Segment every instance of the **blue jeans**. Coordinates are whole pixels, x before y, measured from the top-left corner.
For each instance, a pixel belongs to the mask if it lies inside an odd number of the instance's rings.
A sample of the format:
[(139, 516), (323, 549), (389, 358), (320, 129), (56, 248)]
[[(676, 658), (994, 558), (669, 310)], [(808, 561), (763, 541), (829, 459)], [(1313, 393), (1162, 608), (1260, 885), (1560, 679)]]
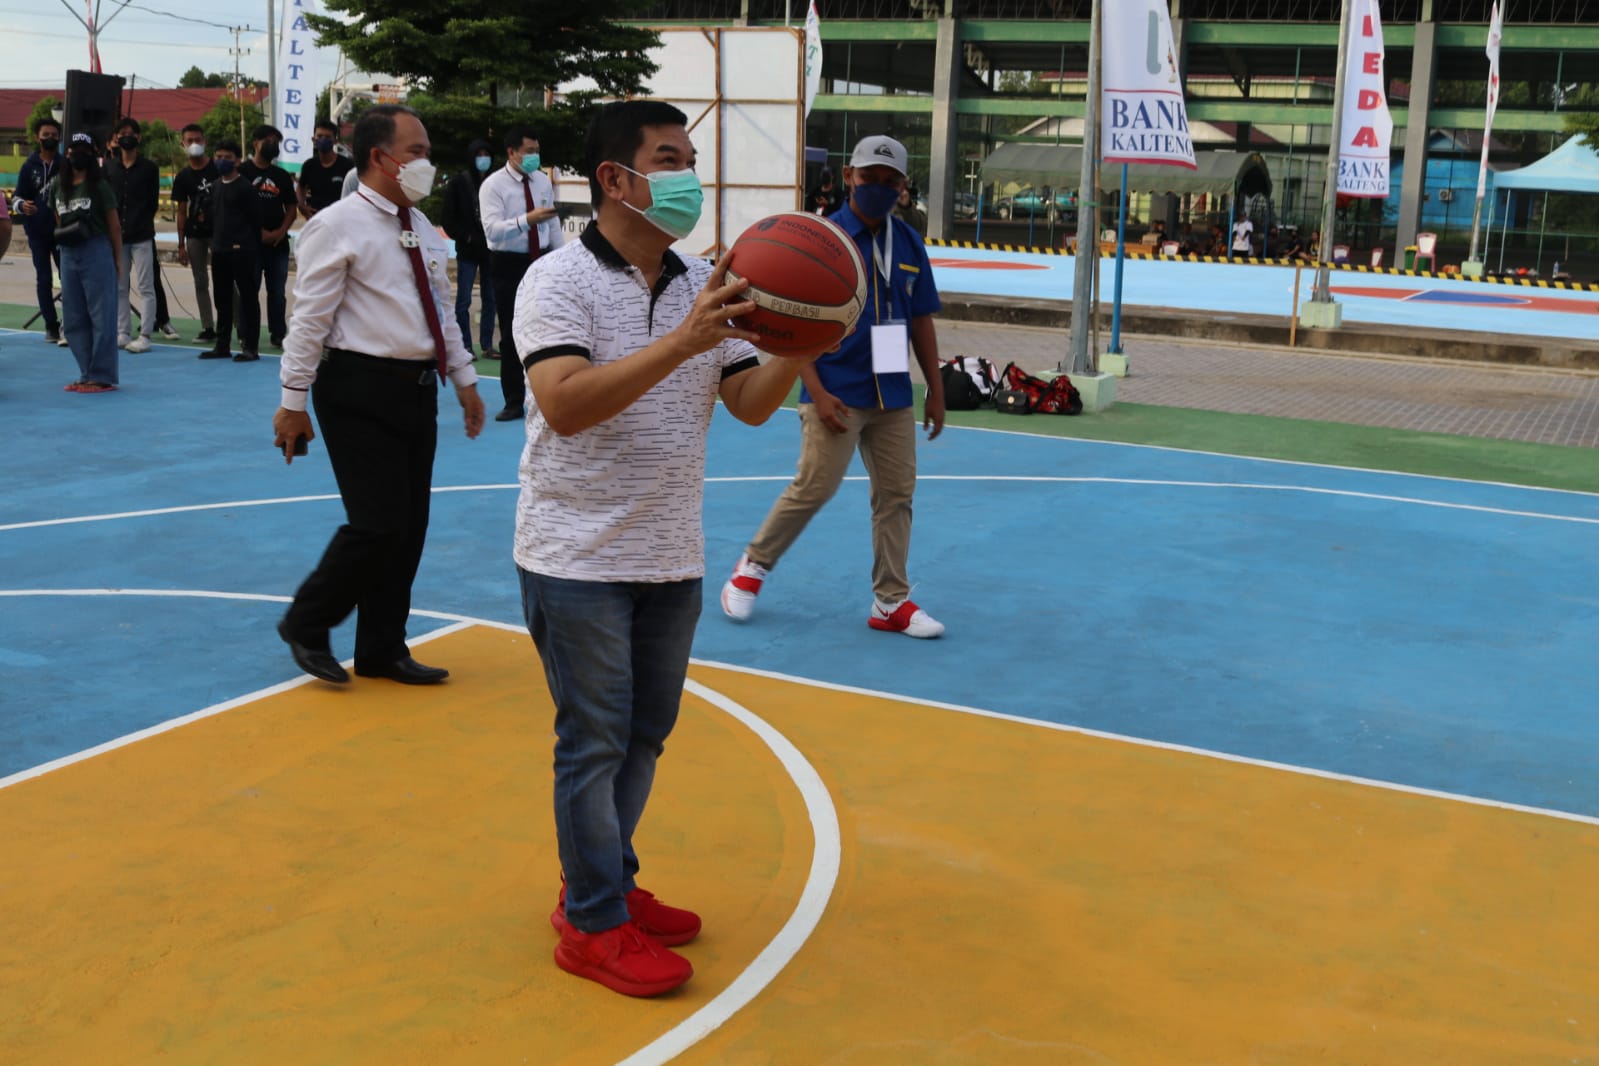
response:
[(702, 579), (665, 583), (607, 583), (554, 578), (519, 570), (525, 618), (541, 658), (556, 710), (554, 805), (559, 854), (566, 881), (566, 919), (581, 932), (599, 932), (628, 922), (625, 895), (634, 889), (639, 864), (632, 840), (653, 784), (656, 762), (677, 719), (696, 624), (702, 607)]
[(491, 349), (496, 311), (496, 306), (490, 269), (487, 265), (472, 261), (457, 260), (457, 286), (455, 310), (463, 341), (469, 352), (473, 350), (470, 311), (474, 281), (479, 281), (481, 309), (480, 322), (480, 348)]
[(56, 253), (55, 245), (47, 233), (37, 238), (29, 233), (29, 245), (36, 277), (36, 300), (47, 330), (57, 330), (60, 324), (55, 305), (53, 275)]
[(61, 246), (62, 308), (62, 329), (80, 369), (79, 382), (118, 385), (117, 313), (120, 300), (117, 267), (108, 236), (94, 236), (78, 246)]

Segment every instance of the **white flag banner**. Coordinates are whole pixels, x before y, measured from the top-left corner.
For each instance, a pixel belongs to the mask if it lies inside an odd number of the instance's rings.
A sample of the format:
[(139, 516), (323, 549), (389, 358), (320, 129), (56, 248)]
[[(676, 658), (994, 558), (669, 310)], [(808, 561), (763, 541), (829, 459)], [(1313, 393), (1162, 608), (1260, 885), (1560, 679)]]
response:
[(1486, 177), (1491, 133), (1498, 102), (1500, 87), (1500, 48), (1503, 30), (1502, 13), (1499, 5), (1496, 1), (1492, 7), (1492, 13), (1485, 51), (1490, 63), (1486, 100), (1486, 116), (1476, 197), (1480, 200), (1486, 195)]
[(805, 87), (804, 110), (806, 118), (810, 114), (814, 100), (819, 88), (823, 55), (819, 16), (815, 0), (810, 1), (805, 24), (805, 50), (804, 54), (805, 74)]
[(304, 16), (315, 11), (315, 0), (285, 0), (279, 44), (276, 78), (276, 98), (273, 103), (273, 121), (283, 134), (279, 164), (303, 164), (313, 153), (312, 145), (318, 89), (314, 35)]
[(1173, 164), (1196, 168), (1196, 164), (1166, 0), (1123, 0), (1102, 6), (1103, 86), (1101, 100), (1102, 159), (1109, 163)]
[(1386, 198), (1389, 194), (1389, 184), (1393, 122), (1386, 102), (1385, 55), (1381, 20), (1377, 0), (1354, 0), (1342, 106), (1342, 131), (1339, 152), (1337, 192), (1342, 195), (1360, 198)]

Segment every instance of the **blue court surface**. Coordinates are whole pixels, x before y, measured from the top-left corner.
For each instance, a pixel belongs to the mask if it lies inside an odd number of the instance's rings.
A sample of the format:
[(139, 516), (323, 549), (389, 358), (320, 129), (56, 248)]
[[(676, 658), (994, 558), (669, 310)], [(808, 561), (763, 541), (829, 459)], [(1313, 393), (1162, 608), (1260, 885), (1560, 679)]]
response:
[[(1334, 271), (1330, 282), (1347, 322), (1599, 341), (1599, 294), (1406, 276)], [(1155, 260), (1129, 259), (1125, 263), (1123, 305), (1164, 309), (1290, 316), (1294, 297), (1294, 268)], [(941, 292), (1071, 301), (1075, 265), (1073, 256), (936, 247), (929, 248)], [(1113, 290), (1114, 260), (1101, 262), (1101, 301), (1108, 310)], [(1315, 272), (1307, 267), (1300, 276), (1300, 302), (1310, 298)]]
[[(945, 639), (925, 643), (870, 630), (868, 491), (859, 469), (774, 573), (749, 624), (731, 624), (716, 606), (719, 584), (795, 467), (798, 421), (787, 409), (758, 429), (715, 416), (706, 491), (708, 575), (695, 653), (699, 659), (1518, 805), (1599, 817), (1599, 583), (1599, 495), (956, 428), (922, 448), (912, 569), (916, 599), (949, 626)], [(12, 443), (0, 532), (0, 778), (298, 676), (272, 625), (343, 515), (321, 445), (289, 468), (270, 444), (278, 364), (205, 363), (174, 347), (122, 358), (123, 391), (94, 397), (60, 391), (73, 376), (66, 352), (15, 333), (0, 334), (1, 397)], [(517, 623), (521, 612), (510, 550), (521, 427), (491, 422), (477, 442), (464, 439), (453, 397), (443, 396), (431, 537), (416, 587), (413, 636), (460, 617)], [(349, 627), (334, 633), (335, 652), (349, 654)]]

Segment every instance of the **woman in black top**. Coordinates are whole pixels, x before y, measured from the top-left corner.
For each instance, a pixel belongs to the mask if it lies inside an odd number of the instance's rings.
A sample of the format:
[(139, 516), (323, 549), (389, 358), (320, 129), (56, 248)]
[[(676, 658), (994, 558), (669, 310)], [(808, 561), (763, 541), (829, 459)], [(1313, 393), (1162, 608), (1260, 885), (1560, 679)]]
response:
[(119, 380), (117, 337), (118, 284), (122, 269), (122, 230), (115, 193), (102, 173), (95, 144), (87, 134), (75, 132), (70, 141), (66, 167), (47, 185), (45, 196), (56, 217), (55, 239), (61, 255), (62, 305), (62, 331), (81, 371), (78, 380), (66, 386), (66, 392), (102, 393), (116, 390)]
[(468, 148), (471, 165), (451, 179), (445, 189), (442, 216), (443, 228), (456, 244), (457, 289), (455, 311), (463, 341), (469, 352), (473, 350), (470, 311), (474, 279), (479, 281), (481, 294), (480, 339), (484, 358), (499, 358), (492, 345), (496, 308), (487, 243), (481, 221), (479, 191), (488, 174), (494, 167), (492, 148), (487, 140), (472, 141)]

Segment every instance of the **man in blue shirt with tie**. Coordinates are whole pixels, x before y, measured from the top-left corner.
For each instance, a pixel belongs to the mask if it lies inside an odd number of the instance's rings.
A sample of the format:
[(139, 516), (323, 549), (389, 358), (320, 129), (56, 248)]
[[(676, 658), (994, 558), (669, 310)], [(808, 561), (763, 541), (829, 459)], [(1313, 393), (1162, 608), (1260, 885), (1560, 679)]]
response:
[(858, 447), (871, 484), (874, 602), (867, 622), (871, 628), (921, 638), (940, 637), (945, 627), (911, 601), (907, 566), (916, 475), (915, 411), (908, 357), (913, 353), (927, 387), (923, 423), (931, 440), (942, 432), (945, 410), (933, 315), (942, 308), (923, 241), (913, 228), (892, 213), (908, 181), (906, 148), (894, 138), (872, 135), (858, 143), (844, 172), (848, 201), (830, 218), (855, 240), (868, 271), (866, 308), (854, 331), (839, 348), (800, 370), (804, 386), (800, 399), (802, 446), (797, 476), (776, 502), (722, 589), (723, 612), (736, 621), (748, 620), (768, 572), (838, 488)]

